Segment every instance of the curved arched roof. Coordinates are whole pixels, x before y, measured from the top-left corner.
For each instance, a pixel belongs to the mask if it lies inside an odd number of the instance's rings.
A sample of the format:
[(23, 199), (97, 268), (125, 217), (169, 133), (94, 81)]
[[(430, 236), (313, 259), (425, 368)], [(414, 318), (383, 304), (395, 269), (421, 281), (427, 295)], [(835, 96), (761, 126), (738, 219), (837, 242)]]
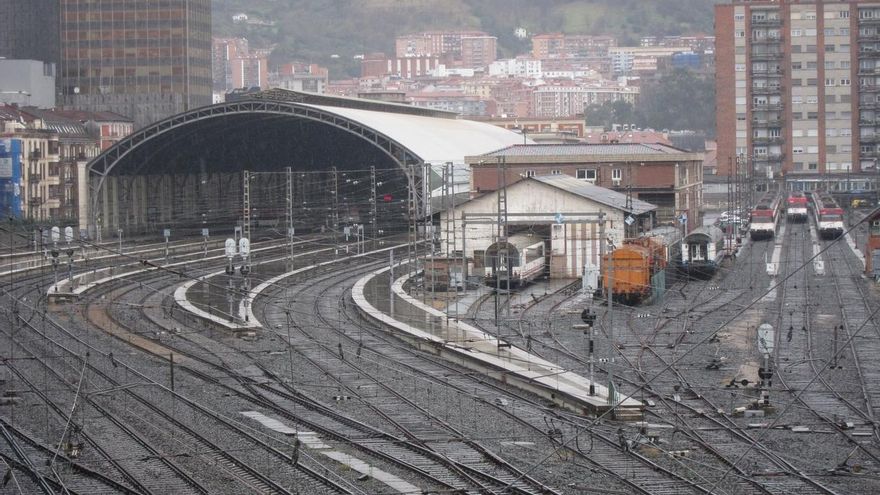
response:
[(281, 170), (289, 165), (295, 169), (362, 169), (372, 166), (379, 168), (428, 163), (437, 165), (448, 162), (464, 166), (464, 157), (486, 153), (524, 141), (520, 134), (488, 124), (461, 119), (450, 113), (385, 102), (335, 97), (275, 89), (251, 95), (246, 99), (203, 107), (176, 115), (138, 130), (120, 141), (90, 162), (88, 172), (99, 180), (91, 182), (91, 212), (96, 212), (106, 175), (112, 174), (146, 174)]

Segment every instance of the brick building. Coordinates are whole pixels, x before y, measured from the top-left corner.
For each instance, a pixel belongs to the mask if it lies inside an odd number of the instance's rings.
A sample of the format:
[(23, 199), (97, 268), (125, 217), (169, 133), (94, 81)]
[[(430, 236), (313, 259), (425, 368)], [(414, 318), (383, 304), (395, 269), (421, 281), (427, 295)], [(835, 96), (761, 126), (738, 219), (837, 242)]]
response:
[(504, 161), (506, 169), (506, 180), (509, 185), (523, 177), (564, 174), (597, 185), (621, 192), (630, 192), (632, 197), (658, 206), (656, 216), (659, 223), (672, 223), (682, 214), (687, 214), (687, 230), (702, 225), (702, 179), (703, 155), (659, 144), (561, 144), (515, 145), (482, 155), (465, 157), (465, 161), (471, 168), (471, 191), (476, 193), (496, 190), (499, 185), (499, 162)]

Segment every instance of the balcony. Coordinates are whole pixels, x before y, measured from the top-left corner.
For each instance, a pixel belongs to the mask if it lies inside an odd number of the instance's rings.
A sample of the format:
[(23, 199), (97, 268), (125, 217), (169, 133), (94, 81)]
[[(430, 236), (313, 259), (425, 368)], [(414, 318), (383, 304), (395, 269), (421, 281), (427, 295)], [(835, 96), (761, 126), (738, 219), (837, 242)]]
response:
[(880, 58), (880, 50), (873, 48), (867, 48), (859, 50), (858, 55), (858, 59), (871, 59)]
[(757, 163), (773, 163), (780, 162), (784, 159), (785, 155), (784, 153), (768, 153), (770, 154), (758, 155), (753, 155), (753, 161)]
[(777, 103), (773, 103), (753, 104), (752, 109), (753, 112), (769, 111), (779, 111), (783, 110), (784, 106), (782, 102)]
[(28, 174), (28, 182), (34, 183), (39, 182), (42, 180), (42, 175), (38, 173), (32, 173)]
[(770, 137), (772, 136), (765, 136), (761, 137), (752, 137), (752, 142), (756, 144), (780, 144), (784, 142), (784, 138), (780, 136)]
[(38, 160), (42, 158), (42, 154), (41, 150), (34, 150), (30, 152), (29, 157), (32, 160)]
[(782, 127), (784, 123), (784, 119), (777, 117), (779, 118), (765, 119), (752, 119), (752, 128), (778, 128)]
[(873, 93), (880, 92), (880, 85), (860, 85), (859, 88), (859, 92), (864, 93)]
[(880, 143), (880, 134), (875, 133), (873, 134), (859, 136), (859, 142), (862, 143)]
[(782, 51), (770, 51), (766, 52), (754, 52), (750, 54), (750, 60), (754, 61), (765, 60), (777, 60), (781, 59), (784, 55)]
[(782, 90), (781, 86), (763, 86), (761, 87), (752, 87), (751, 90), (752, 94), (761, 95), (774, 94), (781, 94)]
[(43, 204), (43, 198), (40, 196), (33, 196), (28, 199), (28, 205), (29, 205), (33, 207)]
[(863, 34), (859, 33), (858, 38), (858, 42), (880, 42), (880, 33)]
[(782, 26), (782, 19), (778, 17), (766, 17), (764, 18), (754, 18), (750, 19), (750, 25), (753, 27), (778, 27)]
[(754, 39), (751, 39), (751, 45), (759, 45), (763, 46), (770, 45), (774, 45), (782, 43), (784, 37), (781, 36), (777, 37), (766, 37)]
[(861, 25), (875, 25), (880, 24), (880, 17), (866, 18), (861, 18), (861, 16), (858, 20), (858, 24)]
[(757, 69), (751, 68), (751, 73), (753, 77), (782, 77), (783, 73), (781, 68), (773, 67), (766, 67)]
[(880, 102), (874, 101), (872, 102), (859, 102), (858, 106), (862, 109), (880, 109)]

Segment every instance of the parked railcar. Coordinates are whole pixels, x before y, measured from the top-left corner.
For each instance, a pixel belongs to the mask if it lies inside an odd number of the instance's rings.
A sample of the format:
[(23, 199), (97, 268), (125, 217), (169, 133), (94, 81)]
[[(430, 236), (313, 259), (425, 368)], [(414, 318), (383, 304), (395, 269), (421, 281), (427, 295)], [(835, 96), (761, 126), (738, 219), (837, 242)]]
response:
[(722, 260), (727, 254), (725, 247), (725, 240), (723, 231), (715, 226), (701, 226), (692, 231), (683, 239), (681, 250), (682, 261), (680, 265), (680, 270), (691, 278), (702, 279), (710, 279), (715, 275)]
[(509, 237), (506, 242), (495, 242), (486, 249), (484, 257), (485, 284), (494, 288), (500, 287), (507, 290), (521, 287), (541, 276), (546, 272), (545, 240), (524, 234), (518, 234)]
[(774, 238), (779, 218), (780, 197), (778, 191), (767, 191), (758, 201), (750, 214), (749, 232), (752, 240), (762, 240)]
[[(623, 245), (603, 257), (601, 268), (603, 289), (609, 287), (609, 275), (612, 281), (613, 297), (617, 302), (629, 305), (634, 305), (663, 294), (666, 286), (666, 269), (670, 264), (675, 265), (679, 262), (681, 233), (675, 227), (660, 227), (635, 238), (626, 240)], [(608, 272), (613, 267), (613, 273)]]
[(808, 200), (805, 194), (800, 191), (792, 191), (788, 193), (786, 201), (786, 215), (788, 220), (794, 222), (806, 222), (808, 218)]
[(813, 192), (813, 213), (819, 237), (823, 239), (835, 239), (841, 236), (845, 230), (843, 218), (844, 210), (840, 208), (833, 196), (826, 192)]

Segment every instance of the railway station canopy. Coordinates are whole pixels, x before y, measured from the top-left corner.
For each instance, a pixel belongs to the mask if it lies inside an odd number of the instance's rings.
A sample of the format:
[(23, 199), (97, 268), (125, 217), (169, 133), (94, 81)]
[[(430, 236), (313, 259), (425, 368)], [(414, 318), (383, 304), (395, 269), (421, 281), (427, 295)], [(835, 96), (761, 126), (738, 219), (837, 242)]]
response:
[[(336, 214), (356, 219), (360, 214), (347, 212), (369, 200), (370, 170), (381, 171), (380, 178), (373, 177), (379, 197), (405, 198), (408, 172), (413, 165), (419, 182), (423, 165), (431, 165), (430, 188), (436, 189), (443, 164), (452, 163), (455, 167), (456, 192), (465, 192), (469, 179), (465, 156), (482, 154), (525, 141), (521, 134), (489, 124), (462, 119), (457, 114), (395, 103), (272, 89), (236, 100), (190, 110), (137, 130), (97, 157), (89, 163), (89, 223), (92, 229), (154, 230), (160, 225), (193, 227), (197, 224), (225, 224), (242, 210), (241, 187), (244, 171), (251, 173), (253, 206), (263, 211), (286, 209), (286, 201), (278, 184), (287, 167), (297, 174), (294, 198), (297, 205), (323, 211), (333, 207)], [(326, 200), (338, 186), (339, 202)], [(341, 188), (347, 183), (361, 186), (347, 190)]]
[(244, 99), (200, 108), (174, 116), (141, 129), (121, 141), (93, 161), (90, 168), (93, 175), (118, 174), (133, 174), (193, 171), (279, 170), (289, 166), (297, 170), (322, 168), (357, 169), (427, 163), (437, 165), (449, 162), (463, 165), (465, 156), (482, 154), (524, 141), (522, 135), (490, 124), (461, 119), (454, 113), (420, 108), (401, 104), (273, 89), (249, 95)]

